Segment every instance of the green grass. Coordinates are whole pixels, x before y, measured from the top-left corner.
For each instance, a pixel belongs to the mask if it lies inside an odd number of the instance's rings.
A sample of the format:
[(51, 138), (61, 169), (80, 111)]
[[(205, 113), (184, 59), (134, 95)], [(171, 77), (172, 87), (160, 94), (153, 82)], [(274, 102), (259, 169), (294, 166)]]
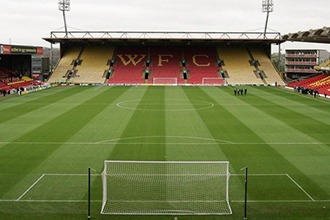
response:
[[(212, 219), (243, 219), (244, 181), (242, 167), (249, 166), (249, 194), (248, 215), (249, 219), (302, 219), (306, 220), (319, 219), (330, 219), (330, 102), (324, 99), (306, 96), (282, 89), (270, 87), (248, 87), (248, 96), (234, 96), (232, 87), (57, 87), (43, 91), (23, 96), (13, 96), (0, 98), (0, 219), (48, 219), (87, 219), (87, 168), (91, 167), (99, 172), (103, 169), (104, 160), (110, 159), (123, 160), (230, 160), (230, 197), (233, 214), (229, 216), (183, 216), (178, 218), (187, 220)], [(108, 216), (100, 215), (102, 192), (101, 177), (95, 174), (92, 178), (92, 219), (116, 219), (120, 220), (133, 219), (174, 219), (170, 216)]]

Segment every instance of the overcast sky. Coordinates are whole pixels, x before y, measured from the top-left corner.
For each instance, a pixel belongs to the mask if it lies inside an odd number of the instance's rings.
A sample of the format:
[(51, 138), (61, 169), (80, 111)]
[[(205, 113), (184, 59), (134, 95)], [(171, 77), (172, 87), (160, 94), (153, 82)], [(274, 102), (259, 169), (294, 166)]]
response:
[[(242, 32), (247, 31), (258, 31), (262, 32), (265, 24), (266, 14), (262, 12), (262, 0), (115, 0), (71, 0), (71, 11), (67, 12), (67, 22), (70, 30), (127, 31), (215, 31), (223, 32), (228, 31)], [(58, 30), (64, 31), (62, 14), (58, 9), (58, 0), (0, 0), (0, 43), (9, 44), (43, 46), (50, 46), (41, 37), (49, 37), (51, 31)], [(274, 12), (270, 14), (269, 23), (269, 31), (278, 31), (283, 35), (289, 33), (321, 28), (325, 26), (330, 26), (329, 0), (274, 0)], [(284, 43), (281, 48), (286, 49), (301, 47), (306, 48), (326, 49), (330, 52), (330, 45), (320, 44)]]

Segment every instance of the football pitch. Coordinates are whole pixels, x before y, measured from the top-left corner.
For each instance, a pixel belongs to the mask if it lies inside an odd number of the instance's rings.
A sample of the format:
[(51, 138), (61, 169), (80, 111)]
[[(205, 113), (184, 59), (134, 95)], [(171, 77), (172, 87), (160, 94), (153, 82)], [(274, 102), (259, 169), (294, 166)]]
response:
[(280, 88), (268, 87), (247, 87), (247, 95), (234, 95), (233, 87), (119, 87), (56, 87), (28, 95), (2, 98), (0, 104), (0, 219), (29, 219), (66, 220), (87, 219), (88, 175), (88, 167), (92, 167), (91, 188), (91, 219), (143, 220), (166, 219), (174, 219), (175, 216), (147, 216), (101, 215), (102, 197), (102, 180), (101, 175), (105, 160), (166, 161), (230, 161), (230, 171), (229, 197), (233, 214), (222, 216), (178, 216), (178, 220), (192, 220), (243, 219), (244, 207), (244, 166), (249, 168), (248, 185), (248, 219), (308, 220), (317, 219), (330, 219), (330, 100), (303, 95)]

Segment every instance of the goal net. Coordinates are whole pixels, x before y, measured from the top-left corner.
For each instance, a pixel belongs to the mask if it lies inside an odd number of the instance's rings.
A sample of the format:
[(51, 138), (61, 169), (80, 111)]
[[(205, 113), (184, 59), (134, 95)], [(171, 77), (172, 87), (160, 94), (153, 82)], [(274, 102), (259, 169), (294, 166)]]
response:
[(105, 161), (103, 175), (103, 197), (101, 214), (124, 215), (230, 215), (232, 212), (229, 202), (229, 162), (217, 161), (207, 161), (203, 162), (189, 161), (185, 162), (181, 161)]
[(202, 85), (207, 85), (212, 86), (223, 85), (224, 83), (224, 79), (222, 78), (214, 78), (216, 77), (212, 78), (213, 77), (209, 78), (211, 77), (205, 77), (203, 78), (202, 79)]
[(173, 77), (155, 77), (157, 78), (153, 78), (153, 85), (172, 85), (176, 86), (178, 84), (177, 82), (177, 78)]

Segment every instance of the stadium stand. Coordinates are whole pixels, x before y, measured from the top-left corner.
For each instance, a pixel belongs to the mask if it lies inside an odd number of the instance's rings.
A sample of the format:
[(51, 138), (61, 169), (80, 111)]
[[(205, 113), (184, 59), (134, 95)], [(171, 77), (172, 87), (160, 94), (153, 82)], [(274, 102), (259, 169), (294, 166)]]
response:
[(143, 73), (145, 68), (144, 64), (146, 60), (147, 54), (147, 47), (118, 47), (115, 51), (115, 64), (113, 67), (113, 72), (110, 77), (108, 81), (109, 84), (144, 84), (144, 75)]
[(319, 66), (315, 66), (314, 69), (320, 71), (325, 70), (329, 71), (330, 69), (330, 60), (329, 60), (325, 62), (320, 64)]
[(316, 90), (320, 93), (322, 94), (326, 94), (329, 95), (330, 93), (330, 76), (328, 75), (322, 79), (310, 84), (309, 86), (311, 89), (315, 89)]
[(204, 78), (223, 78), (219, 76), (218, 70), (219, 68), (216, 61), (217, 59), (217, 54), (215, 47), (189, 47), (184, 50), (184, 54), (187, 61), (188, 60), (187, 68), (189, 71), (188, 83), (193, 84), (202, 84), (203, 77)]
[(250, 56), (246, 48), (242, 46), (230, 46), (226, 47), (225, 46), (217, 48), (219, 58), (225, 62), (223, 67), (227, 72), (230, 77), (226, 79), (229, 84), (265, 84), (260, 77), (258, 78), (254, 71), (254, 67), (250, 65)]
[(16, 71), (11, 70), (2, 68), (0, 70), (0, 90), (4, 90), (7, 91), (23, 87), (27, 87), (33, 85), (34, 82), (35, 81), (30, 78), (26, 76), (22, 76)]
[(7, 85), (14, 89), (16, 89), (22, 87), (27, 87), (33, 85), (33, 82), (31, 81), (26, 81), (22, 80), (20, 81), (9, 83)]
[(150, 55), (151, 63), (150, 68), (151, 74), (148, 82), (151, 83), (154, 78), (177, 78), (178, 85), (184, 83), (183, 75), (182, 77), (179, 72), (183, 69), (181, 63), (181, 62), (184, 58), (183, 57), (183, 52), (181, 48), (179, 47), (173, 47), (159, 46), (157, 47), (152, 47), (150, 50)]
[(97, 38), (94, 42), (90, 42), (86, 43), (76, 42), (71, 45), (65, 44), (61, 47), (62, 51), (62, 56), (55, 70), (48, 81), (50, 83), (99, 84), (105, 83), (112, 84), (162, 84), (213, 85), (232, 84), (259, 85), (265, 85), (270, 84), (285, 85), (285, 82), (281, 78), (274, 67), (270, 59), (270, 45), (259, 45), (258, 43), (246, 44), (237, 41), (233, 44), (227, 43), (206, 44), (199, 42), (196, 44), (177, 42), (173, 43), (149, 42), (116, 42), (110, 46), (104, 42), (98, 42)]
[(77, 71), (75, 77), (71, 80), (75, 83), (105, 83), (105, 77), (104, 75), (105, 71), (109, 69), (108, 61), (113, 57), (114, 50), (112, 47), (100, 46), (90, 46), (85, 48), (80, 58), (81, 64), (76, 67)]
[(0, 89), (2, 90), (6, 88), (7, 86), (7, 82), (11, 81), (9, 80), (10, 78), (10, 74), (9, 74), (10, 72), (6, 69), (1, 68), (0, 71)]
[(0, 82), (0, 91), (4, 90), (7, 91), (12, 89), (12, 87), (7, 85), (6, 83), (2, 82)]
[(25, 87), (29, 87), (35, 84), (36, 82), (36, 81), (26, 76), (22, 76), (24, 77), (18, 78), (14, 77), (16, 78), (9, 77), (4, 80), (2, 77), (2, 80), (0, 82), (0, 90), (3, 91), (3, 90), (8, 91), (17, 89)]
[(321, 74), (307, 79), (291, 83), (287, 86), (294, 88), (300, 87), (301, 88), (307, 89), (314, 90), (318, 91), (318, 93), (323, 94), (330, 95), (330, 75), (328, 74)]
[(72, 46), (68, 48), (67, 49), (64, 53), (53, 73), (48, 81), (50, 83), (66, 82), (67, 80), (67, 75), (69, 71), (74, 69), (74, 61), (80, 58), (79, 57), (79, 56), (82, 50), (82, 47), (74, 46)]
[(301, 86), (306, 86), (315, 82), (321, 80), (327, 76), (324, 74), (320, 74), (315, 76), (314, 76), (310, 78), (299, 81), (293, 82), (288, 85), (288, 86), (294, 88), (292, 87)]
[[(111, 31), (78, 31), (70, 32), (70, 39), (66, 38), (62, 31), (53, 31), (50, 38), (43, 38), (50, 43), (60, 43), (61, 51), (61, 60), (48, 82), (53, 83), (59, 82), (70, 83), (87, 83), (100, 82), (105, 79), (104, 83), (113, 84), (154, 84), (163, 84), (172, 84), (203, 85), (206, 79), (212, 84), (213, 79), (219, 83), (232, 84), (241, 84), (264, 85), (277, 83), (280, 85), (284, 84), (276, 72), (269, 59), (272, 44), (280, 45), (283, 41), (277, 32), (267, 34), (268, 38), (259, 38), (263, 33), (253, 32), (161, 32), (155, 31), (149, 32), (127, 31), (123, 32)], [(114, 48), (113, 57), (108, 59), (107, 66), (94, 57), (100, 57), (97, 51), (93, 51), (93, 47), (102, 47), (109, 44)], [(252, 47), (256, 46), (264, 49), (264, 51), (252, 51), (248, 49), (247, 45)], [(253, 60), (260, 60), (259, 66), (254, 64)], [(91, 71), (103, 72), (101, 79), (99, 74)], [(76, 65), (75, 61), (81, 62)]]
[(266, 51), (263, 49), (258, 47), (254, 47), (250, 49), (254, 59), (260, 64), (259, 69), (263, 71), (265, 73), (266, 77), (264, 80), (265, 80), (267, 84), (275, 84), (283, 86), (285, 85), (285, 83), (276, 70), (271, 60), (267, 55)]

